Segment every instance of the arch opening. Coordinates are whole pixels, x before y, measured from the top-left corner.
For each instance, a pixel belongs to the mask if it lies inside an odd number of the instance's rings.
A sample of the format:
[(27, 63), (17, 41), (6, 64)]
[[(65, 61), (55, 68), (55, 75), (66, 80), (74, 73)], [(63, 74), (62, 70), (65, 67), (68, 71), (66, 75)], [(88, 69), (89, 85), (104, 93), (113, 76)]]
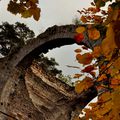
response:
[[(60, 39), (55, 39), (51, 41), (45, 43), (36, 48), (22, 59), (18, 64), (17, 66), (20, 67), (22, 66), (22, 68), (26, 69), (32, 64), (33, 60), (38, 58), (41, 53), (46, 53), (50, 50), (64, 46), (68, 45), (72, 45), (75, 44), (75, 40), (71, 38), (58, 38)], [(89, 102), (96, 97), (97, 93), (94, 87), (92, 87), (92, 90), (94, 90), (93, 95), (91, 97), (87, 94), (85, 94), (89, 96), (88, 101), (85, 101), (85, 103), (83, 109), (88, 103)], [(86, 44), (82, 43), (79, 45), (85, 45), (86, 47)]]
[(32, 64), (33, 59), (37, 58), (39, 55), (39, 54), (43, 53), (47, 53), (49, 49), (50, 50), (53, 49), (57, 47), (65, 46), (66, 45), (70, 45), (75, 43), (75, 40), (70, 38), (63, 38), (61, 39), (60, 37), (59, 39), (55, 39), (45, 43), (36, 48), (22, 59), (18, 64), (17, 66), (23, 66), (21, 67), (28, 68), (26, 67), (30, 66), (31, 62)]

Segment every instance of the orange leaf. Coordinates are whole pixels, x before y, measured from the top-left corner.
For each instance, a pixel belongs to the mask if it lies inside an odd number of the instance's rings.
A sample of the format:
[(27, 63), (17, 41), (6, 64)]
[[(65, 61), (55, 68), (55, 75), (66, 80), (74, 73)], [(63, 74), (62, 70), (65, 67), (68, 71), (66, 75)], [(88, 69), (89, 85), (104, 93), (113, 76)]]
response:
[(95, 58), (99, 57), (101, 54), (101, 50), (100, 46), (95, 46), (93, 51), (92, 54)]
[(85, 27), (80, 26), (80, 28), (79, 26), (76, 30), (77, 33), (83, 33), (85, 31)]
[(119, 85), (120, 83), (120, 79), (113, 79), (115, 78), (111, 79), (111, 84), (114, 85)]
[(107, 77), (105, 74), (103, 74), (96, 80), (98, 81), (102, 81), (108, 78)]
[(81, 93), (81, 92), (85, 91), (93, 85), (93, 80), (91, 78), (87, 77), (82, 80), (84, 81), (81, 81), (75, 85), (75, 90), (77, 93)]
[(104, 87), (100, 85), (98, 86), (96, 86), (96, 88), (98, 92), (104, 90)]
[(79, 63), (82, 64), (86, 65), (91, 63), (93, 58), (91, 54), (89, 53), (84, 53), (83, 55), (79, 54), (76, 55), (76, 58)]
[(110, 99), (111, 95), (112, 94), (108, 91), (106, 92), (105, 92), (98, 97), (99, 101), (104, 102)]
[(92, 28), (88, 30), (88, 35), (91, 40), (96, 40), (100, 38), (100, 33), (96, 28)]
[(80, 20), (84, 23), (88, 22), (85, 16), (81, 16)]

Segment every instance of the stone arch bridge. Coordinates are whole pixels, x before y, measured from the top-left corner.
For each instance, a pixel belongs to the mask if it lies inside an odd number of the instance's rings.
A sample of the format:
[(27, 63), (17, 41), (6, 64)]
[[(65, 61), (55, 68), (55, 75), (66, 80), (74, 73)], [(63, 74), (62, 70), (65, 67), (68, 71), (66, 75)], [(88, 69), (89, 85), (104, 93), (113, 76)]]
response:
[[(84, 92), (79, 95), (75, 93), (74, 88), (67, 85), (44, 71), (41, 66), (40, 66), (36, 63), (32, 63), (35, 58), (42, 52), (47, 52), (49, 48), (50, 49), (61, 46), (75, 43), (74, 38), (76, 26), (74, 25), (67, 25), (63, 26), (54, 26), (50, 28), (49, 27), (46, 31), (35, 38), (31, 40), (24, 46), (19, 50), (12, 55), (0, 59), (0, 120), (56, 120), (72, 120), (75, 116), (79, 114), (80, 110), (92, 99), (97, 95), (97, 93), (94, 87), (94, 86), (88, 89), (88, 91)], [(87, 37), (86, 37), (81, 44), (83, 44), (89, 47), (96, 45), (96, 43), (91, 43), (87, 41)], [(98, 42), (97, 42), (98, 45), (100, 43)]]

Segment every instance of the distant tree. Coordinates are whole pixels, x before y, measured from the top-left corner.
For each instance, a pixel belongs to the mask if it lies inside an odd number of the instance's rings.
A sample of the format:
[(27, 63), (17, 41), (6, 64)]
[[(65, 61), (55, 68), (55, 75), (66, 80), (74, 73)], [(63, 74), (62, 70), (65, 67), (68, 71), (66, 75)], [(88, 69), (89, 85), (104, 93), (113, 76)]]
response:
[(19, 48), (24, 45), (26, 41), (34, 37), (35, 35), (33, 31), (31, 30), (23, 23), (16, 22), (13, 26), (13, 24), (9, 24), (8, 22), (4, 22), (1, 26), (0, 24), (0, 53), (4, 56), (5, 56), (13, 52), (14, 52), (14, 50)]
[(58, 74), (57, 78), (61, 80), (67, 84), (71, 86), (74, 86), (74, 82), (72, 82), (72, 77), (69, 75), (64, 75), (61, 73), (59, 74)]
[(54, 75), (55, 77), (58, 73), (59, 75), (62, 71), (57, 69), (56, 66), (60, 65), (55, 61), (55, 59), (54, 58), (50, 58), (50, 60), (47, 56), (46, 58), (43, 54), (40, 54), (39, 58), (36, 60), (39, 64), (41, 67), (42, 65), (42, 67), (46, 72)]
[(73, 18), (72, 23), (76, 25), (78, 25), (82, 24), (82, 20), (81, 22), (80, 19), (78, 17), (74, 17), (76, 18)]
[(49, 74), (53, 75), (67, 84), (71, 86), (73, 86), (72, 79), (73, 78), (69, 75), (65, 76), (62, 72), (63, 71), (58, 69), (55, 67), (60, 65), (55, 61), (55, 58), (50, 58), (50, 60), (47, 56), (46, 58), (43, 54), (40, 54), (39, 58), (34, 61), (37, 61), (40, 66), (42, 66), (42, 67), (46, 72), (47, 73), (51, 73)]

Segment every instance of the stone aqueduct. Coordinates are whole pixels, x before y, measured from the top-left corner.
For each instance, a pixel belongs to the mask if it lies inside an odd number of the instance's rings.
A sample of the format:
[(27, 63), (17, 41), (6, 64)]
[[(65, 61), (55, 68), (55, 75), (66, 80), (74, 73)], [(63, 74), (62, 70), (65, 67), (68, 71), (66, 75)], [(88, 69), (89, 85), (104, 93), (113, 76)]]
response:
[[(20, 120), (71, 120), (73, 111), (77, 111), (78, 107), (82, 109), (91, 99), (95, 97), (97, 93), (96, 92), (94, 88), (94, 86), (87, 91), (78, 95), (74, 92), (74, 88), (71, 87), (51, 76), (46, 74), (42, 69), (41, 67), (36, 64), (32, 64), (33, 59), (37, 57), (41, 52), (47, 52), (49, 48), (50, 49), (64, 45), (72, 44), (75, 43), (74, 38), (76, 25), (66, 25), (64, 26), (54, 26), (50, 28), (49, 28), (43, 33), (34, 39), (31, 40), (24, 46), (18, 51), (12, 55), (5, 58), (1, 58), (0, 61), (0, 120), (15, 120), (13, 119)], [(81, 44), (85, 44), (88, 48), (92, 44), (93, 46), (97, 44), (91, 43), (87, 41), (86, 37)], [(72, 116), (74, 117), (76, 114)], [(81, 105), (79, 104), (82, 103)]]

